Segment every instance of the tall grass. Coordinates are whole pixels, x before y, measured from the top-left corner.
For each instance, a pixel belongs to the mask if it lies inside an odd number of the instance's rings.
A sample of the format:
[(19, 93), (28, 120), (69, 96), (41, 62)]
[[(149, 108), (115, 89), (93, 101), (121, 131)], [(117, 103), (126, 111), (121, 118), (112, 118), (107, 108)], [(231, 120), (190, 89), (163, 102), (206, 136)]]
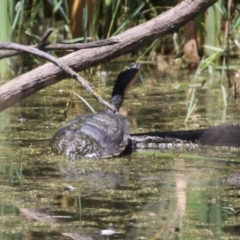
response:
[[(60, 0), (62, 1), (52, 0), (40, 0), (26, 1), (22, 0), (18, 1), (16, 5), (13, 5), (14, 1), (3, 0), (4, 3), (12, 4), (8, 9), (15, 14), (10, 18), (14, 41), (29, 45), (37, 43), (39, 38), (47, 28), (52, 27), (56, 29), (49, 40), (53, 43), (69, 40), (67, 42), (96, 40), (111, 37), (131, 27), (148, 20), (175, 5), (178, 1), (174, 0), (162, 1), (144, 0), (146, 1), (136, 0), (131, 1), (123, 0), (97, 0), (91, 1), (83, 0), (79, 0), (80, 9), (77, 9), (79, 17), (77, 23), (77, 28), (81, 28), (82, 32), (77, 35), (71, 32), (71, 28), (72, 22), (70, 21), (73, 9), (71, 5), (74, 1)], [(218, 3), (209, 8), (205, 14), (205, 24), (203, 14), (199, 17), (196, 25), (201, 45), (209, 46), (202, 51), (207, 55), (205, 62), (201, 67), (212, 65), (209, 69), (214, 65), (218, 64), (221, 57), (226, 51), (226, 43), (232, 38), (239, 39), (238, 36), (240, 22), (239, 14), (237, 8), (234, 14), (231, 13), (232, 19), (229, 16), (229, 10), (223, 0), (218, 0)], [(145, 47), (141, 54), (140, 59), (142, 59), (160, 44), (161, 49), (166, 49), (169, 47), (164, 47), (164, 41), (154, 41), (156, 42)], [(229, 29), (230, 36), (224, 37), (223, 27), (226, 19), (230, 20)], [(7, 12), (2, 7), (0, 11), (3, 11), (2, 18)], [(222, 53), (214, 51), (214, 48), (222, 49)], [(231, 45), (227, 51), (231, 51), (233, 45)], [(26, 66), (25, 61), (23, 59), (23, 65)], [(31, 55), (31, 58), (39, 64)], [(225, 65), (228, 66), (228, 58)], [(76, 36), (73, 41), (72, 35)], [(178, 35), (182, 34), (180, 30)], [(29, 56), (26, 61), (29, 61)], [(1, 33), (5, 35), (2, 30)]]
[[(222, 0), (218, 0), (218, 2), (209, 8), (208, 9), (206, 12), (205, 24), (206, 32), (205, 44), (208, 45), (218, 47), (220, 46), (220, 40), (221, 27), (223, 15), (222, 6), (223, 2)], [(205, 54), (209, 55), (213, 54), (212, 53), (211, 49), (205, 49)]]
[[(11, 23), (10, 18), (12, 14), (13, 13), (9, 11), (12, 9), (12, 1), (4, 0), (1, 1), (0, 16), (0, 30), (1, 28), (0, 35), (0, 41), (11, 41)], [(9, 60), (5, 59), (4, 60), (0, 60), (0, 83), (2, 83), (4, 78), (8, 75), (9, 68), (8, 65)]]

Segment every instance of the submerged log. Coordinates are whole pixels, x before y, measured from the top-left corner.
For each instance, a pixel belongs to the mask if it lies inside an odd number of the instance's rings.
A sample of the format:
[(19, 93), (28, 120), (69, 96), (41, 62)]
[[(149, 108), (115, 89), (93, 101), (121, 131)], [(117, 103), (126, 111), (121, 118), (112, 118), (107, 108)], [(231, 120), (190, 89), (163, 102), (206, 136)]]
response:
[[(235, 125), (237, 126), (231, 125), (233, 126), (220, 126), (212, 127), (208, 129), (193, 130), (183, 131), (173, 131), (156, 133), (154, 132), (150, 133), (136, 134), (132, 134), (131, 137), (153, 136), (167, 139), (177, 139), (189, 142), (198, 143), (203, 144), (201, 145), (218, 146), (227, 146), (240, 147), (240, 125)], [(132, 144), (132, 148), (136, 148), (136, 146)]]

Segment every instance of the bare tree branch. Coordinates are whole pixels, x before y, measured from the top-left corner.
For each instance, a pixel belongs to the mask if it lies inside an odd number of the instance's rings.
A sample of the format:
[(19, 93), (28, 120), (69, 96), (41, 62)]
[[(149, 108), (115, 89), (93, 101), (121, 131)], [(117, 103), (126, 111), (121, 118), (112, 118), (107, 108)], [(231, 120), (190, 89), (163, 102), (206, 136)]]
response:
[[(117, 43), (111, 46), (105, 46), (96, 48), (84, 49), (71, 53), (59, 59), (61, 61), (74, 70), (79, 71), (96, 64), (108, 61), (119, 56), (132, 51), (142, 45), (147, 44), (157, 38), (167, 33), (173, 32), (190, 20), (197, 16), (198, 13), (203, 11), (218, 0), (184, 0), (173, 8), (154, 18), (144, 23), (125, 31), (114, 37), (110, 38), (112, 40), (119, 41)], [(51, 63), (47, 63), (27, 73), (21, 75), (6, 83), (0, 87), (0, 112), (18, 101), (28, 96), (45, 87), (55, 83), (67, 77), (67, 74)]]
[[(51, 44), (47, 45), (46, 41), (50, 34), (52, 33), (53, 29), (48, 29), (44, 34), (40, 41), (37, 45), (33, 45), (30, 47), (34, 47), (40, 49), (44, 51), (57, 50), (74, 51), (83, 49), (99, 47), (108, 45), (112, 45), (118, 43), (118, 40), (116, 39), (106, 39), (98, 41), (86, 43), (81, 43), (65, 44), (61, 44), (59, 43), (55, 44)], [(8, 51), (0, 52), (0, 59), (2, 59), (18, 55), (22, 53), (19, 49), (19, 51), (10, 50)]]
[(80, 83), (89, 94), (96, 98), (98, 102), (109, 108), (111, 110), (115, 112), (116, 112), (116, 108), (109, 103), (102, 99), (100, 95), (96, 92), (95, 92), (93, 88), (88, 81), (79, 76), (78, 74), (69, 67), (51, 55), (40, 50), (30, 46), (26, 46), (19, 44), (7, 42), (0, 42), (0, 49), (5, 49), (12, 50), (21, 51), (33, 54), (37, 56), (47, 60), (51, 62), (60, 68)]

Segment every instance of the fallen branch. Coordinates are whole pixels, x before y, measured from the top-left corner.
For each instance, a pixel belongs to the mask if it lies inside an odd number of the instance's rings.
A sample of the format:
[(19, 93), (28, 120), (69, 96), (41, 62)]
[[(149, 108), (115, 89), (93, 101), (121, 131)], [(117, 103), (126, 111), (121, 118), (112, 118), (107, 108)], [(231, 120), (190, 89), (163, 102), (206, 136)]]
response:
[(0, 42), (0, 49), (4, 49), (20, 51), (27, 52), (47, 60), (51, 62), (60, 68), (69, 75), (80, 83), (88, 93), (94, 97), (97, 101), (116, 113), (116, 110), (114, 106), (113, 106), (108, 102), (101, 98), (101, 96), (96, 92), (94, 90), (90, 83), (81, 77), (74, 71), (69, 67), (51, 55), (47, 53), (33, 47), (29, 46), (25, 46), (20, 44), (5, 42)]
[[(59, 59), (72, 69), (76, 71), (81, 71), (93, 65), (107, 61), (134, 50), (140, 46), (146, 44), (167, 33), (173, 32), (190, 20), (197, 16), (198, 13), (203, 11), (212, 4), (216, 2), (216, 0), (184, 0), (175, 7), (156, 17), (146, 22), (128, 30), (110, 39), (118, 42), (113, 45), (87, 49), (83, 49), (69, 54)], [(21, 75), (8, 82), (0, 87), (0, 112), (18, 101), (36, 92), (41, 89), (57, 82), (67, 77), (67, 74), (51, 63), (47, 63), (27, 73)]]
[[(116, 44), (119, 41), (116, 39), (106, 39), (98, 41), (85, 43), (62, 44), (59, 43), (55, 44), (47, 44), (47, 39), (53, 31), (54, 29), (50, 28), (52, 29), (48, 29), (44, 34), (37, 45), (30, 46), (41, 50), (44, 51), (58, 50), (73, 51), (90, 48), (101, 47), (103, 46)], [(2, 59), (18, 55), (22, 53), (22, 51), (10, 50), (8, 51), (0, 52), (0, 59)]]

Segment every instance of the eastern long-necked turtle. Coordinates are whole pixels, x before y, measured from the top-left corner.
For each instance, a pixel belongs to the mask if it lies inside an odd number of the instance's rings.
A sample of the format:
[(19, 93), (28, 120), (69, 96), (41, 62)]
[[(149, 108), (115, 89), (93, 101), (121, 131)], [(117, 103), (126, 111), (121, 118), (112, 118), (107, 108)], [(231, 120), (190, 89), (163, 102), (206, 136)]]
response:
[[(52, 146), (58, 153), (70, 156), (75, 156), (95, 158), (105, 158), (120, 155), (125, 149), (129, 142), (130, 134), (130, 124), (127, 118), (118, 113), (115, 113), (110, 110), (106, 110), (106, 111), (94, 114), (79, 115), (70, 120), (65, 126), (57, 131), (50, 142)], [(124, 98), (124, 95), (129, 86), (137, 76), (139, 71), (140, 65), (139, 63), (133, 63), (129, 68), (118, 75), (112, 92), (112, 96), (110, 102), (118, 111), (120, 108)]]

